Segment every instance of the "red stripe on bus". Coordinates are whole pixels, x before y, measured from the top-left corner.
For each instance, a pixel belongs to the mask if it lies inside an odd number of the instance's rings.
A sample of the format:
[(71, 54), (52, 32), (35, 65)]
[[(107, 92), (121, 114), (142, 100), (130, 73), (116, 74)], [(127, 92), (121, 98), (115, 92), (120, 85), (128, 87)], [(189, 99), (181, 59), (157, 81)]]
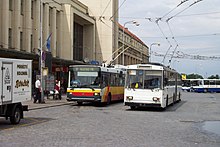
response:
[(92, 92), (72, 92), (72, 95), (77, 96), (94, 96), (94, 93)]

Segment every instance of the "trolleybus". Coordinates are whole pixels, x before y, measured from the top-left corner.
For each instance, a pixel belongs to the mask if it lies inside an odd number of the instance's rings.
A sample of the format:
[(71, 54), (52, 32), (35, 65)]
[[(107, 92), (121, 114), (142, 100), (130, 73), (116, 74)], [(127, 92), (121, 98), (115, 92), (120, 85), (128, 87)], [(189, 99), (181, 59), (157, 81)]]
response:
[(73, 65), (69, 67), (69, 76), (67, 92), (67, 101), (75, 101), (80, 105), (84, 102), (90, 102), (102, 104), (109, 104), (113, 101), (116, 101), (123, 100), (124, 96), (124, 91), (125, 73), (125, 69), (119, 67), (119, 66), (115, 67), (111, 67), (92, 65)]
[(130, 106), (131, 109), (134, 109), (138, 107), (157, 107), (164, 108), (171, 104), (173, 104), (176, 102), (180, 101), (181, 91), (181, 76), (174, 70), (164, 66), (162, 64), (156, 63), (151, 63), (147, 64), (128, 65), (127, 68), (125, 87), (124, 103), (126, 106)]
[(212, 92), (220, 92), (220, 79), (197, 79), (193, 80), (193, 82), (192, 81), (190, 78), (191, 83), (192, 83), (194, 84), (191, 84), (192, 90), (194, 92), (205, 92), (203, 93)]

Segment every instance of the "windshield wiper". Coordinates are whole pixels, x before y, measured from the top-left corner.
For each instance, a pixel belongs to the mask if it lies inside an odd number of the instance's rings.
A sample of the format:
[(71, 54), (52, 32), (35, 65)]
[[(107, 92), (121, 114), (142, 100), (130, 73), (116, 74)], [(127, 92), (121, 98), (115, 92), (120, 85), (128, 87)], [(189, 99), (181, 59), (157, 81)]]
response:
[(88, 85), (82, 85), (78, 87), (82, 88), (83, 88), (83, 87), (92, 89), (92, 91), (94, 91), (96, 90), (92, 87)]

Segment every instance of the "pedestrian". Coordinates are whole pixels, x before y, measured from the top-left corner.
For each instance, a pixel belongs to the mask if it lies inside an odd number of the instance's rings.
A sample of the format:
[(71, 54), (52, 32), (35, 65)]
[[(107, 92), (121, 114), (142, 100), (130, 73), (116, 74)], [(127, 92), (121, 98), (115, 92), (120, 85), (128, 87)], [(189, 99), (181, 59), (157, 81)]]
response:
[(56, 80), (55, 91), (55, 95), (58, 95), (58, 97), (61, 101), (61, 94), (60, 81)]
[(38, 100), (38, 103), (41, 103), (41, 84), (40, 79), (38, 76), (37, 79), (35, 83), (35, 89), (36, 97), (34, 98), (34, 102), (35, 104)]

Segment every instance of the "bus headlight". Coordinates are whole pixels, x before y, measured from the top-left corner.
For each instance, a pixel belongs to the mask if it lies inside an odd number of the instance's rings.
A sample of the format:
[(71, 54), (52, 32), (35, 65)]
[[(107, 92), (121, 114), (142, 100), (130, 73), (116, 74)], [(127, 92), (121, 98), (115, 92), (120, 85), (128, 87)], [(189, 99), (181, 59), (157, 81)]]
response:
[(126, 99), (129, 100), (133, 100), (133, 96), (126, 96)]
[(156, 101), (160, 101), (160, 98), (156, 97), (153, 97), (152, 100), (156, 102)]
[(94, 95), (95, 96), (100, 96), (100, 93), (95, 92)]

